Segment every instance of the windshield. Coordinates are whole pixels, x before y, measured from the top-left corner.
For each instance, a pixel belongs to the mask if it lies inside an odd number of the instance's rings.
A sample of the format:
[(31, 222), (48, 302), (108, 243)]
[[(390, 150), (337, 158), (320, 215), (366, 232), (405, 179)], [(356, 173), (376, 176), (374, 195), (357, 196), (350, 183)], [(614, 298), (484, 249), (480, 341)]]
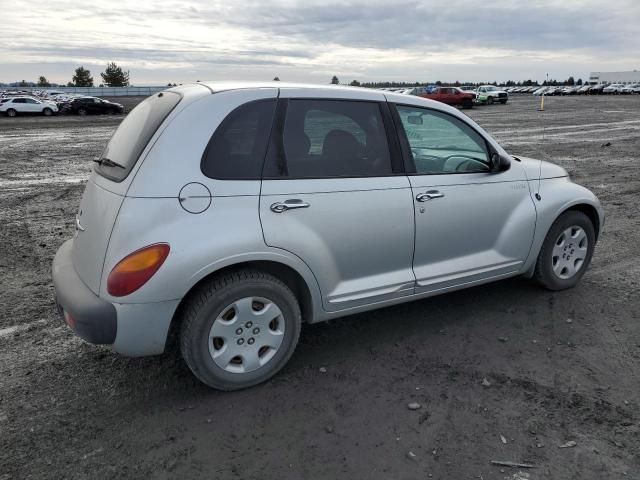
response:
[(122, 122), (110, 140), (98, 161), (96, 171), (103, 176), (117, 182), (124, 180), (135, 164), (151, 138), (165, 119), (180, 101), (182, 97), (178, 93), (165, 91), (148, 98), (133, 109)]

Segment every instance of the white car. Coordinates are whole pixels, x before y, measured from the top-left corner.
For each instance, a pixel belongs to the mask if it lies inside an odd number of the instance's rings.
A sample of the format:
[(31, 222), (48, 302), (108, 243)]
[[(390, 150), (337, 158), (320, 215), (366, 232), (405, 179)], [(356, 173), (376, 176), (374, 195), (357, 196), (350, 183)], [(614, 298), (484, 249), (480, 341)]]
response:
[(545, 87), (538, 88), (537, 90), (533, 91), (533, 95), (540, 96), (538, 95), (543, 95), (548, 89), (549, 88), (545, 86)]
[(58, 108), (56, 104), (50, 101), (42, 100), (27, 96), (19, 96), (13, 97), (0, 104), (0, 113), (4, 113), (10, 117), (14, 117), (18, 114), (42, 114), (46, 116), (50, 116), (58, 112)]
[(631, 89), (627, 86), (623, 84), (612, 84), (603, 89), (603, 93), (608, 94), (624, 94), (633, 93), (633, 90)]

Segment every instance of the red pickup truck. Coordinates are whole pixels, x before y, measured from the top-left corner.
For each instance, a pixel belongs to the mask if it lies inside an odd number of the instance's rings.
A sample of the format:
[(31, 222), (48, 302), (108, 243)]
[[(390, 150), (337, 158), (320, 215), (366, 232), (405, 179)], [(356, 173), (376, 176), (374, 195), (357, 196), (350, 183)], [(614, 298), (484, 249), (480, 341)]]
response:
[(429, 93), (420, 94), (420, 96), (454, 106), (460, 106), (463, 108), (472, 108), (476, 96), (474, 93), (466, 92), (456, 87), (439, 87), (434, 89)]

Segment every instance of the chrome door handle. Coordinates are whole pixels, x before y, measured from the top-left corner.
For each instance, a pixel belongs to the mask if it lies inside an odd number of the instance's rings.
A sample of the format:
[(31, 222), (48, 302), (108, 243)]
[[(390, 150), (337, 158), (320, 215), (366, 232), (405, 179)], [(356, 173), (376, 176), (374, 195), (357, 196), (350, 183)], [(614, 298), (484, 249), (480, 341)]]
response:
[(424, 193), (419, 194), (416, 196), (416, 200), (420, 202), (425, 202), (433, 199), (442, 198), (445, 196), (444, 193), (442, 193), (436, 190), (431, 190)]
[(271, 204), (270, 209), (275, 213), (282, 213), (289, 210), (295, 209), (306, 208), (310, 207), (310, 204), (297, 199), (290, 200), (286, 200), (285, 202), (278, 202)]

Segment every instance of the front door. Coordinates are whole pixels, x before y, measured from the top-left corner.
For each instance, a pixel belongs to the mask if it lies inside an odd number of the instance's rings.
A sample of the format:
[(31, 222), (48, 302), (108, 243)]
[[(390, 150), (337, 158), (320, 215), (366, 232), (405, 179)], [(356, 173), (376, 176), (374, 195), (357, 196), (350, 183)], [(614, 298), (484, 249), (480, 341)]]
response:
[(409, 174), (415, 207), (416, 241), (413, 266), (417, 281), (417, 291), (435, 291), (464, 284), (470, 284), (517, 273), (528, 256), (535, 228), (536, 214), (524, 170), (518, 161), (512, 161), (510, 169), (499, 173), (489, 172), (489, 151), (487, 143), (481, 135), (463, 120), (444, 112), (412, 106), (397, 105), (398, 116), (406, 134), (406, 142), (411, 160), (415, 166), (415, 174)]
[[(266, 244), (292, 252), (308, 265), (318, 281), (323, 297), (324, 308), (330, 311), (342, 310), (413, 294), (415, 282), (412, 267), (414, 220), (411, 188), (408, 179), (402, 172), (397, 148), (395, 162), (386, 132), (391, 122), (385, 102), (290, 98), (281, 101), (263, 178), (260, 205), (260, 215)], [(281, 97), (288, 95), (286, 89), (281, 89)]]

